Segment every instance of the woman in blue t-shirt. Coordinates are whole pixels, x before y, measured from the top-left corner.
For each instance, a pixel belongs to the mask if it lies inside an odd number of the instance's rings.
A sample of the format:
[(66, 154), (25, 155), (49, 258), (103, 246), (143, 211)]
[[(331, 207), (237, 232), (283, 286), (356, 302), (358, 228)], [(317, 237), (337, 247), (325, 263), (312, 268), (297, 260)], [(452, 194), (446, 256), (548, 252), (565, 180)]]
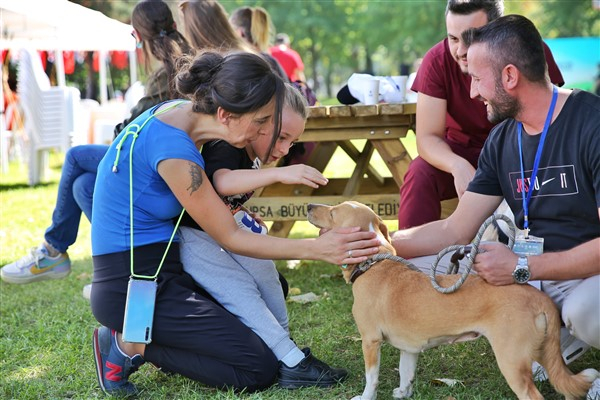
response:
[[(192, 101), (171, 101), (152, 108), (135, 119), (116, 139), (99, 166), (94, 196), (92, 235), (94, 273), (91, 300), (93, 314), (102, 326), (94, 330), (93, 345), (99, 382), (104, 391), (111, 394), (133, 394), (137, 389), (127, 380), (130, 374), (146, 361), (211, 386), (253, 390), (267, 387), (274, 382), (278, 368), (276, 357), (258, 336), (210, 298), (183, 269), (179, 258), (178, 237), (168, 246), (174, 231), (173, 219), (181, 213), (183, 207), (196, 222), (225, 249), (245, 256), (276, 259), (318, 259), (337, 264), (359, 263), (376, 252), (378, 243), (373, 234), (352, 228), (331, 231), (315, 239), (290, 240), (252, 233), (238, 227), (228, 208), (213, 189), (204, 171), (204, 161), (198, 150), (209, 140), (221, 139), (241, 149), (262, 135), (272, 135), (271, 148), (279, 136), (285, 84), (260, 56), (248, 53), (235, 53), (225, 56), (208, 52), (186, 61), (176, 79), (177, 91)], [(132, 273), (151, 277), (160, 267), (150, 344), (123, 342), (122, 337), (128, 282)]]

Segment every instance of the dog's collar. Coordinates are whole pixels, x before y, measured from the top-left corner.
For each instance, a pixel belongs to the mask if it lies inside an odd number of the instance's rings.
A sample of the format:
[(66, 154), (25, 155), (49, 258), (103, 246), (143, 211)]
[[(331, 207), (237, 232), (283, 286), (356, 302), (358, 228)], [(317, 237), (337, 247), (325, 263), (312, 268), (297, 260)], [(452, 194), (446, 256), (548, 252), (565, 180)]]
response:
[(349, 279), (352, 284), (355, 280), (365, 272), (374, 264), (379, 261), (378, 260), (368, 259), (367, 260), (362, 262), (363, 263), (358, 264), (352, 272)]
[(376, 263), (382, 260), (390, 259), (396, 261), (404, 263), (407, 267), (411, 269), (416, 271), (421, 272), (418, 268), (407, 260), (401, 257), (388, 253), (379, 253), (359, 264), (355, 268), (352, 272), (349, 279), (350, 283), (354, 283), (355, 280), (369, 269)]
[(352, 272), (349, 279), (350, 283), (354, 283), (355, 280), (369, 269), (376, 263), (382, 260), (388, 259), (394, 256), (388, 253), (380, 254), (377, 254), (363, 262), (356, 265), (355, 269)]

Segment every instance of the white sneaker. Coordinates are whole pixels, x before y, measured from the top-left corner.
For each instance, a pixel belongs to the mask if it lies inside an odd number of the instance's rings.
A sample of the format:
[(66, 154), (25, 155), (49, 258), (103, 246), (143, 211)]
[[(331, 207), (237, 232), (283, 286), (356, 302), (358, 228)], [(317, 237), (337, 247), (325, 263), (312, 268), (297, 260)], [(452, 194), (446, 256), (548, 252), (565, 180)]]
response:
[(596, 379), (595, 379), (592, 385), (587, 394), (586, 400), (600, 400), (600, 378)]
[[(590, 349), (591, 346), (585, 342), (582, 341), (571, 335), (566, 328), (561, 328), (561, 345), (562, 355), (564, 360), (567, 365), (579, 358), (581, 356)], [(563, 340), (563, 329), (567, 332), (568, 337)]]
[(89, 301), (91, 297), (92, 284), (90, 283), (91, 284), (86, 284), (83, 288), (82, 294), (85, 299)]
[(50, 279), (59, 279), (67, 276), (71, 270), (71, 263), (67, 253), (61, 253), (55, 257), (50, 257), (48, 251), (42, 243), (39, 247), (31, 249), (30, 253), (22, 258), (12, 263), (5, 265), (0, 271), (0, 275), (1, 279), (8, 283), (23, 284)]
[[(591, 346), (571, 335), (569, 331), (566, 327), (561, 327), (561, 348), (563, 359), (567, 365), (574, 361), (586, 352)], [(548, 380), (548, 376), (546, 370), (538, 363), (535, 360), (532, 365), (532, 371), (535, 382), (542, 382)]]
[(548, 376), (546, 371), (544, 367), (540, 365), (537, 361), (533, 361), (532, 366), (532, 368), (533, 378), (535, 382), (544, 382), (548, 380)]

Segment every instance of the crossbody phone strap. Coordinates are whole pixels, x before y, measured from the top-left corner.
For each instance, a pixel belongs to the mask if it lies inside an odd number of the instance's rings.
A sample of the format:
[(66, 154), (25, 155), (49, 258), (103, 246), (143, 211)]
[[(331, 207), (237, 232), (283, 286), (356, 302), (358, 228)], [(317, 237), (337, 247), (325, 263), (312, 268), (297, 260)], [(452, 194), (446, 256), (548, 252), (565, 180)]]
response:
[(112, 172), (116, 173), (118, 171), (117, 166), (121, 149), (126, 139), (129, 135), (133, 136), (132, 142), (130, 147), (129, 168), (129, 179), (130, 183), (129, 187), (130, 207), (130, 265), (131, 277), (151, 280), (155, 280), (159, 274), (171, 244), (177, 230), (180, 222), (185, 212), (185, 207), (182, 211), (175, 226), (157, 270), (154, 275), (139, 275), (134, 273), (134, 233), (133, 210), (133, 148), (139, 134), (148, 121), (154, 117), (162, 114), (188, 101), (186, 99), (175, 103), (158, 112), (151, 115), (140, 125), (136, 124), (129, 124), (126, 128), (126, 132), (120, 140), (116, 147), (117, 151), (116, 157), (113, 165)]

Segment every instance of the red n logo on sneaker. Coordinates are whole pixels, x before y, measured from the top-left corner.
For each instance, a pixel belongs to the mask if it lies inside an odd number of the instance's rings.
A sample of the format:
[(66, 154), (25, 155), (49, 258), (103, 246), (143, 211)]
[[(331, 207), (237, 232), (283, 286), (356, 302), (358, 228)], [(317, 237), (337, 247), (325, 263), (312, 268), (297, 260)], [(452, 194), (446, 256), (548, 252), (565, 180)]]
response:
[(108, 370), (105, 375), (105, 379), (111, 381), (115, 382), (119, 382), (122, 378), (120, 375), (122, 372), (122, 367), (116, 364), (106, 361), (105, 365), (107, 370)]

